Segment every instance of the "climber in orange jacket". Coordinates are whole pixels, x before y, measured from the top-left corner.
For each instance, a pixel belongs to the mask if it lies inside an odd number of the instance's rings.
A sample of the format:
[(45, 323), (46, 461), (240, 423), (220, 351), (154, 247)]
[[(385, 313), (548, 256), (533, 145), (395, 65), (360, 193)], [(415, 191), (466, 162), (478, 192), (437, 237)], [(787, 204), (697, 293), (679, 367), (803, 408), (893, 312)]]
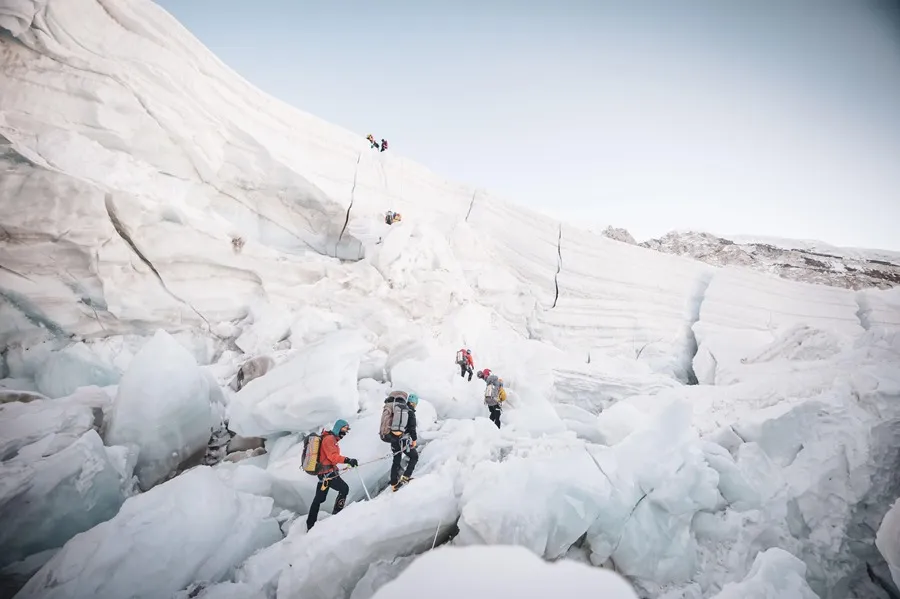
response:
[(332, 512), (334, 516), (343, 509), (349, 492), (349, 485), (341, 478), (338, 468), (338, 464), (347, 464), (352, 467), (358, 466), (358, 459), (344, 457), (341, 453), (338, 442), (349, 432), (350, 428), (346, 420), (338, 419), (330, 431), (322, 431), (318, 460), (321, 468), (318, 475), (319, 482), (307, 519), (307, 531), (315, 525), (320, 507), (325, 500), (331, 487), (335, 488), (338, 493)]

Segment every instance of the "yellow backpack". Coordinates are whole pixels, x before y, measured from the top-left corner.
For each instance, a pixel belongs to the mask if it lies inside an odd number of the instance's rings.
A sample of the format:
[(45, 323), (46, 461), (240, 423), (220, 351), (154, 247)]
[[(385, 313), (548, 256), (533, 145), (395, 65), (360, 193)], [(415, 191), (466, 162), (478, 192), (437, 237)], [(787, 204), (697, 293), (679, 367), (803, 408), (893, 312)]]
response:
[(498, 398), (500, 402), (504, 402), (507, 398), (507, 396), (505, 388), (501, 387), (498, 394)]

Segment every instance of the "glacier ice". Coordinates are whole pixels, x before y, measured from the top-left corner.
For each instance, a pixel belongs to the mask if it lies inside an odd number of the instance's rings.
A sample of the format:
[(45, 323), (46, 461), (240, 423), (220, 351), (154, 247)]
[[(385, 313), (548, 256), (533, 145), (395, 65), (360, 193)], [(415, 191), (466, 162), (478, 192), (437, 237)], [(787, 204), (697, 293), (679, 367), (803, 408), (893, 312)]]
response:
[(742, 582), (726, 584), (720, 592), (713, 599), (768, 599), (774, 597), (789, 597), (793, 599), (819, 599), (818, 595), (812, 591), (805, 579), (806, 567), (802, 561), (784, 550), (777, 548), (772, 548), (758, 554), (749, 573)]
[(169, 597), (192, 582), (218, 582), (255, 551), (280, 539), (281, 535), (277, 522), (269, 517), (272, 500), (234, 491), (223, 484), (209, 467), (199, 466), (144, 493), (127, 499), (114, 518), (74, 537), (30, 579), (17, 596), (21, 599), (33, 598), (90, 597), (116, 599), (123, 597), (148, 598)]
[(878, 529), (876, 536), (876, 546), (888, 564), (894, 584), (900, 587), (900, 502), (895, 502), (885, 515)]
[(612, 482), (612, 493), (587, 533), (593, 563), (599, 565), (611, 557), (619, 572), (634, 578), (661, 584), (682, 583), (690, 580), (696, 564), (697, 544), (691, 529), (692, 518), (697, 511), (714, 509), (718, 502), (719, 474), (706, 463), (700, 440), (690, 426), (690, 407), (682, 402), (673, 402), (666, 407), (649, 423), (631, 434), (612, 448), (593, 452), (598, 465)]
[(348, 505), (337, 518), (327, 518), (320, 521), (308, 534), (303, 526), (294, 526), (284, 540), (254, 555), (241, 569), (237, 579), (259, 589), (277, 580), (278, 595), (288, 597), (302, 595), (311, 599), (332, 599), (349, 596), (370, 565), (387, 555), (406, 556), (429, 549), (437, 536), (442, 539), (456, 522), (459, 512), (452, 476), (445, 473), (434, 473), (419, 477), (402, 492), (380, 495), (372, 500)]
[(168, 334), (160, 330), (137, 354), (121, 380), (105, 436), (106, 442), (113, 445), (136, 445), (139, 449), (136, 471), (142, 489), (148, 489), (162, 480), (188, 458), (205, 449), (210, 436), (212, 425), (209, 381), (197, 365), (193, 356)]
[(407, 556), (393, 559), (389, 561), (383, 560), (372, 563), (367, 569), (365, 574), (355, 586), (349, 598), (350, 599), (369, 599), (374, 596), (377, 590), (389, 582), (397, 578), (418, 556)]
[(35, 378), (38, 390), (49, 398), (56, 398), (66, 396), (71, 394), (81, 387), (94, 385), (102, 387), (117, 384), (122, 374), (111, 366), (101, 362), (82, 342), (52, 353), (39, 368)]
[[(164, 478), (192, 452), (201, 452), (224, 402), (236, 433), (265, 437), (268, 454), (216, 466), (209, 486), (216, 523), (196, 532), (182, 555), (179, 532), (208, 516), (195, 504), (187, 516), (154, 493), (195, 474), (193, 469), (147, 493), (139, 511), (148, 521), (129, 564), (153, 564), (149, 578), (176, 572), (162, 594), (260, 597), (312, 585), (312, 594), (369, 594), (422, 547), (427, 549), (443, 515), (461, 520), (459, 542), (516, 542), (539, 553), (615, 566), (651, 596), (706, 598), (731, 581), (749, 593), (786, 581), (801, 593), (803, 579), (824, 598), (858, 595), (874, 555), (873, 535), (897, 495), (896, 468), (900, 304), (896, 291), (848, 290), (794, 283), (737, 268), (717, 268), (608, 239), (446, 179), (396, 154), (368, 152), (363, 136), (335, 127), (262, 94), (232, 72), (156, 5), (115, 0), (6, 0), (0, 8), (0, 102), (0, 196), (5, 200), (0, 310), (0, 383), (0, 401), (22, 400), (0, 418), (4, 458), (31, 467), (62, 455), (97, 425), (100, 411), (120, 438), (104, 452), (125, 496), (132, 465), (147, 478)], [(296, 470), (299, 434), (347, 417), (355, 429), (343, 444), (346, 454), (373, 459), (388, 451), (372, 431), (384, 392), (398, 387), (419, 393), (423, 448), (413, 486), (366, 502), (357, 473), (375, 493), (383, 487), (387, 464), (381, 461), (347, 474), (355, 502), (333, 520), (325, 510), (312, 536), (292, 525), (289, 538), (241, 567), (241, 580), (217, 583), (252, 550), (224, 556), (212, 538), (236, 518), (217, 509), (220, 496), (258, 506), (260, 520), (284, 507), (305, 510), (314, 479)], [(209, 388), (188, 398), (165, 392), (140, 355), (149, 332), (162, 327), (194, 360), (177, 359), (185, 387)], [(499, 431), (486, 419), (478, 382), (462, 381), (451, 362), (461, 345), (472, 346), (478, 367), (491, 367), (507, 380), (511, 397)], [(85, 543), (61, 552), (51, 571), (69, 590), (113, 578), (97, 561), (79, 579)], [(220, 392), (241, 363), (270, 352), (278, 366), (236, 394)], [(393, 504), (413, 516), (414, 539), (395, 526), (376, 529)], [(310, 568), (291, 573), (294, 554), (324, 565), (324, 583)], [(504, 511), (490, 502), (514, 490), (532, 495)], [(404, 211), (404, 223), (388, 228), (379, 218), (388, 207)], [(345, 571), (333, 559), (361, 538)], [(83, 383), (117, 393), (117, 402), (86, 392)], [(27, 571), (48, 556), (42, 552), (16, 563)], [(73, 538), (107, 534), (111, 520)], [(600, 511), (583, 497), (586, 488), (603, 498)], [(564, 501), (566, 518), (540, 510)], [(469, 546), (459, 550), (482, 556), (500, 549)], [(2, 488), (13, 489), (25, 478), (8, 476)], [(419, 594), (441, 591), (414, 579)], [(519, 570), (559, 569), (538, 561)], [(549, 480), (560, 486), (557, 496), (541, 485)], [(143, 368), (146, 383), (126, 379)], [(153, 533), (168, 541), (149, 550)], [(31, 588), (50, 581), (47, 568)], [(156, 591), (144, 580), (139, 597)], [(565, 548), (584, 527), (585, 539)], [(535, 481), (521, 478), (534, 465)], [(505, 487), (490, 487), (494, 473)]]
[(277, 342), (288, 336), (291, 329), (292, 315), (285, 307), (277, 305), (259, 303), (252, 306), (250, 312), (251, 321), (244, 329), (242, 333), (235, 341), (235, 345), (248, 355), (257, 355), (271, 350)]
[(357, 379), (360, 357), (370, 348), (370, 344), (356, 331), (337, 331), (298, 351), (263, 377), (252, 381), (235, 395), (228, 407), (230, 429), (243, 436), (264, 436), (286, 431), (296, 432), (307, 431), (331, 421), (356, 413), (358, 400)]
[(113, 517), (125, 499), (123, 491), (123, 473), (111, 462), (99, 436), (94, 430), (88, 430), (77, 440), (53, 454), (33, 461), (14, 459), (0, 464), (0, 478), (5, 479), (0, 490), (0, 543), (4, 548), (0, 566), (4, 566), (33, 554), (62, 546), (73, 536)]
[(42, 440), (41, 455), (49, 455), (66, 447), (92, 428), (94, 421), (92, 410), (86, 406), (61, 400), (39, 400), (24, 403), (20, 402), (12, 402), (0, 404), (0, 460), (8, 460), (30, 445)]
[[(477, 465), (468, 480), (461, 500), (462, 510), (459, 525), (460, 532), (455, 542), (460, 544), (521, 545), (548, 559), (555, 559), (563, 555), (588, 529), (598, 517), (611, 490), (610, 485), (584, 448), (554, 455), (520, 459), (511, 458), (499, 464), (490, 462)], [(527, 496), (528, 502), (520, 501)]]
[(552, 596), (597, 596), (606, 599), (638, 599), (636, 595), (624, 578), (613, 572), (570, 561), (544, 562), (525, 548), (504, 546), (472, 547), (443, 547), (419, 557), (401, 573), (397, 579), (382, 586), (372, 599), (385, 599), (422, 593), (421, 589), (428, 589), (428, 596), (435, 599), (456, 599), (460, 597), (514, 597), (522, 599), (536, 599)]

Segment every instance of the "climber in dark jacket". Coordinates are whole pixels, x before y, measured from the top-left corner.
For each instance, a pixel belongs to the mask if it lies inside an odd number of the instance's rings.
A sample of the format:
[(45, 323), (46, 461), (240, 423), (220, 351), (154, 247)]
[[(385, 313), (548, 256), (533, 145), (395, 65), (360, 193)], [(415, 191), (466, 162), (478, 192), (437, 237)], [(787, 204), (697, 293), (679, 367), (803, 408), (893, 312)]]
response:
[[(416, 422), (416, 409), (419, 399), (416, 394), (409, 394), (407, 402), (408, 409), (406, 430), (402, 436), (391, 440), (391, 448), (393, 455), (393, 460), (390, 480), (393, 491), (397, 491), (401, 487), (409, 482), (418, 460)], [(402, 457), (405, 452), (408, 458), (408, 462), (403, 475), (399, 476), (402, 464)]]

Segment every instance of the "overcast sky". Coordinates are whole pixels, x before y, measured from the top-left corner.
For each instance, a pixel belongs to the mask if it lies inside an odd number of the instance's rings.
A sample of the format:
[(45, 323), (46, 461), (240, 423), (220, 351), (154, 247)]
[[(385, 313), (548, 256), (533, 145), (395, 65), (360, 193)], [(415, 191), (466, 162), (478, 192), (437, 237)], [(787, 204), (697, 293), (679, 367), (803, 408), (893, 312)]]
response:
[(700, 1), (594, 0), (381, 0), (377, 1), (245, 0), (157, 0), (226, 63), (263, 90), (303, 110), (360, 133), (388, 138), (392, 150), (445, 175), (567, 220), (625, 227), (640, 240), (676, 229), (704, 230), (725, 235), (743, 233), (821, 240), (842, 245), (900, 250), (900, 14), (897, 1), (825, 0)]

